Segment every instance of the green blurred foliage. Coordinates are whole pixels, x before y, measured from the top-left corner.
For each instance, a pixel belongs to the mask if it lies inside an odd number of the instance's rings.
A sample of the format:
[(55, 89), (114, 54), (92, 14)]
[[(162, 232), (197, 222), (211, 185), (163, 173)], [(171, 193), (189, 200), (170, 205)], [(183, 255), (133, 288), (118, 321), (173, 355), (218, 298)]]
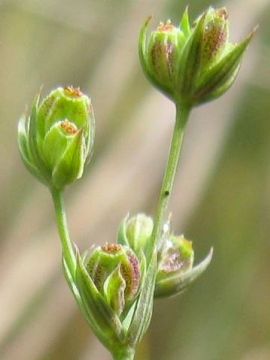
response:
[[(174, 113), (172, 104), (150, 87), (141, 72), (137, 55), (137, 37), (140, 26), (148, 14), (153, 14), (152, 26), (169, 17), (176, 23), (187, 4), (183, 1), (170, 0), (150, 1), (69, 0), (63, 1), (17, 0), (0, 2), (0, 45), (1, 57), (0, 80), (1, 86), (0, 107), (1, 125), (0, 158), (0, 272), (0, 360), (7, 360), (65, 360), (110, 359), (109, 355), (96, 340), (76, 307), (62, 275), (60, 260), (61, 253), (49, 193), (27, 173), (20, 160), (16, 140), (16, 127), (19, 116), (42, 85), (44, 94), (58, 85), (77, 85), (92, 97), (97, 125), (95, 152), (85, 177), (67, 190), (67, 201), (71, 232), (76, 243), (83, 249), (95, 243), (114, 241), (118, 224), (128, 211), (132, 213), (143, 211), (153, 214), (168, 148)], [(187, 238), (193, 240), (197, 260), (203, 257), (210, 247), (214, 246), (214, 259), (205, 275), (180, 297), (157, 301), (151, 327), (138, 352), (137, 359), (198, 360), (266, 360), (270, 358), (270, 323), (269, 300), (270, 248), (268, 238), (270, 223), (270, 169), (269, 165), (270, 133), (268, 118), (270, 111), (270, 32), (269, 23), (270, 5), (268, 1), (242, 0), (219, 2), (189, 0), (191, 18), (210, 5), (226, 6), (230, 12), (232, 41), (238, 41), (259, 22), (260, 27), (245, 57), (241, 71), (234, 87), (221, 99), (194, 110), (188, 126), (171, 206), (175, 231), (184, 232)]]

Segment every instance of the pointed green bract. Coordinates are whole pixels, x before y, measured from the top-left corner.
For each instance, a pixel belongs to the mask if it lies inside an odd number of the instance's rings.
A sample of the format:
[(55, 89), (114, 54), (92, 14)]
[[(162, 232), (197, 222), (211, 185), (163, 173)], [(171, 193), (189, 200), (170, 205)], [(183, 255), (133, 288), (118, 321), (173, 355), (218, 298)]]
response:
[(29, 145), (29, 132), (28, 125), (24, 116), (23, 115), (19, 121), (18, 128), (18, 143), (19, 149), (23, 162), (26, 167), (30, 172), (33, 175), (41, 181), (43, 182), (44, 180), (42, 174), (39, 170), (36, 163), (34, 161)]
[(177, 271), (171, 272), (156, 281), (155, 290), (155, 298), (161, 298), (173, 296), (180, 294), (184, 291), (196, 280), (202, 275), (209, 265), (211, 261), (213, 253), (212, 248), (209, 253), (205, 259), (195, 266), (185, 271)]
[(83, 134), (81, 129), (73, 136), (67, 144), (65, 150), (61, 153), (61, 157), (55, 166), (52, 173), (52, 180), (54, 187), (61, 188), (70, 183), (82, 177), (84, 166), (84, 139)]
[(128, 343), (131, 347), (135, 348), (141, 340), (147, 329), (149, 325), (152, 316), (153, 306), (153, 301), (155, 285), (155, 281), (157, 265), (156, 260), (156, 254), (155, 251), (152, 255), (151, 261), (147, 269), (146, 275), (142, 283), (140, 294), (136, 303), (136, 306), (134, 311), (134, 315), (132, 319), (127, 333)]
[(76, 285), (82, 300), (83, 310), (86, 315), (86, 319), (97, 336), (104, 345), (109, 349), (119, 343), (124, 335), (120, 320), (100, 293), (83, 265), (80, 257), (78, 257), (77, 262)]
[(241, 63), (242, 58), (247, 47), (254, 33), (252, 33), (239, 44), (235, 46), (231, 45), (226, 52), (226, 53), (220, 60), (220, 61), (214, 64), (209, 71), (204, 73), (198, 80), (196, 84), (196, 94), (195, 98), (197, 97), (201, 99), (201, 102), (205, 102), (217, 98), (230, 88), (234, 82), (238, 73)]
[(119, 316), (123, 312), (125, 305), (125, 296), (126, 282), (120, 269), (121, 265), (119, 265), (111, 272), (113, 273), (109, 274), (104, 283), (103, 290), (104, 297), (109, 305), (115, 313)]

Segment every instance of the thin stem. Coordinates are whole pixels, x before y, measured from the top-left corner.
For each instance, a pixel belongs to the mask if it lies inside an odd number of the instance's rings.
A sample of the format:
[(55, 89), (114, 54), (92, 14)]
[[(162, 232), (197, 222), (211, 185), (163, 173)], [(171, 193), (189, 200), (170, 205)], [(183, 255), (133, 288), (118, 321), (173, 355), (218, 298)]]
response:
[(122, 350), (124, 351), (120, 351), (118, 352), (113, 354), (113, 359), (116, 360), (134, 360), (135, 353), (134, 349), (130, 348), (126, 348)]
[(152, 253), (162, 233), (165, 215), (168, 205), (173, 186), (175, 176), (179, 158), (180, 152), (182, 145), (184, 133), (184, 128), (188, 118), (191, 109), (188, 107), (182, 107), (176, 106), (176, 118), (172, 137), (171, 144), (163, 179), (158, 202), (157, 210), (154, 221), (154, 226), (151, 240), (151, 244), (150, 248), (151, 250), (150, 254)]
[(54, 204), (56, 217), (57, 226), (61, 241), (63, 254), (65, 261), (69, 269), (72, 279), (75, 275), (75, 265), (76, 263), (74, 251), (72, 245), (69, 234), (66, 215), (63, 197), (63, 192), (52, 188), (51, 192)]

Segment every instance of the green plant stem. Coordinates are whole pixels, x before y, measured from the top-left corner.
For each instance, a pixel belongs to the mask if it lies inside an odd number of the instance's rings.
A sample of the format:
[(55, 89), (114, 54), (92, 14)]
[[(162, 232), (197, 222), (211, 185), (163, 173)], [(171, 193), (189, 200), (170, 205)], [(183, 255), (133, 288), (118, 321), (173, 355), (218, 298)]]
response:
[[(69, 234), (66, 215), (63, 196), (63, 192), (55, 189), (51, 189), (51, 192), (54, 204), (57, 224), (62, 246), (63, 256), (72, 278), (74, 281), (76, 274), (75, 275), (76, 268), (76, 259), (72, 244), (70, 239)], [(133, 360), (135, 355), (135, 350), (128, 345), (117, 349), (112, 355), (114, 360)], [(85, 317), (87, 318), (87, 314), (84, 313), (84, 309), (80, 302), (80, 297), (77, 297), (74, 292), (75, 298), (83, 312)]]
[(69, 235), (66, 215), (63, 197), (63, 191), (55, 190), (57, 189), (52, 189), (51, 192), (54, 204), (56, 217), (57, 226), (61, 241), (63, 254), (65, 261), (69, 269), (72, 278), (75, 278), (75, 274), (76, 262), (75, 256), (71, 241)]
[(114, 354), (113, 355), (113, 359), (116, 360), (133, 360), (135, 355), (135, 351), (134, 350), (130, 348), (126, 348), (126, 349), (123, 350), (125, 351), (118, 352)]
[(161, 236), (163, 228), (165, 215), (168, 205), (173, 186), (175, 176), (177, 168), (180, 152), (182, 145), (185, 125), (188, 119), (191, 109), (192, 108), (186, 107), (181, 107), (176, 104), (176, 116), (174, 128), (168, 157), (161, 188), (158, 203), (157, 210), (154, 221), (154, 226), (152, 235), (151, 239), (150, 254), (154, 251), (156, 245)]

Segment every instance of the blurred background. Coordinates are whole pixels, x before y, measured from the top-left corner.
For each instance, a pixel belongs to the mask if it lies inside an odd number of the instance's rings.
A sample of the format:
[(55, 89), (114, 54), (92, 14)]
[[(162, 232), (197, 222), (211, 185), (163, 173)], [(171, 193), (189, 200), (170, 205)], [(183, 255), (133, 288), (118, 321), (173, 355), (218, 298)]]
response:
[(96, 138), (94, 155), (83, 179), (66, 189), (66, 199), (72, 237), (82, 251), (93, 244), (114, 241), (119, 222), (128, 212), (154, 214), (174, 119), (174, 106), (147, 83), (141, 71), (137, 54), (137, 38), (140, 27), (147, 16), (153, 15), (152, 26), (169, 18), (177, 24), (187, 4), (192, 19), (209, 6), (226, 6), (230, 14), (230, 40), (237, 43), (258, 23), (260, 27), (245, 56), (239, 76), (231, 90), (219, 99), (194, 110), (187, 127), (185, 141), (170, 208), (174, 230), (193, 240), (197, 262), (214, 246), (214, 258), (207, 272), (183, 296), (156, 301), (152, 323), (138, 351), (137, 360), (270, 360), (270, 247), (269, 243), (270, 221), (270, 31), (269, 23), (270, 4), (268, 0), (189, 1), (173, 0), (45, 0), (1, 0), (0, 5), (0, 115), (1, 120), (0, 151), (0, 360), (7, 360), (110, 360), (110, 355), (94, 337), (77, 308), (63, 276), (60, 263), (61, 251), (49, 192), (28, 173), (21, 163), (16, 138), (18, 118), (42, 85), (44, 94), (61, 84), (78, 86), (92, 97), (96, 118)]

